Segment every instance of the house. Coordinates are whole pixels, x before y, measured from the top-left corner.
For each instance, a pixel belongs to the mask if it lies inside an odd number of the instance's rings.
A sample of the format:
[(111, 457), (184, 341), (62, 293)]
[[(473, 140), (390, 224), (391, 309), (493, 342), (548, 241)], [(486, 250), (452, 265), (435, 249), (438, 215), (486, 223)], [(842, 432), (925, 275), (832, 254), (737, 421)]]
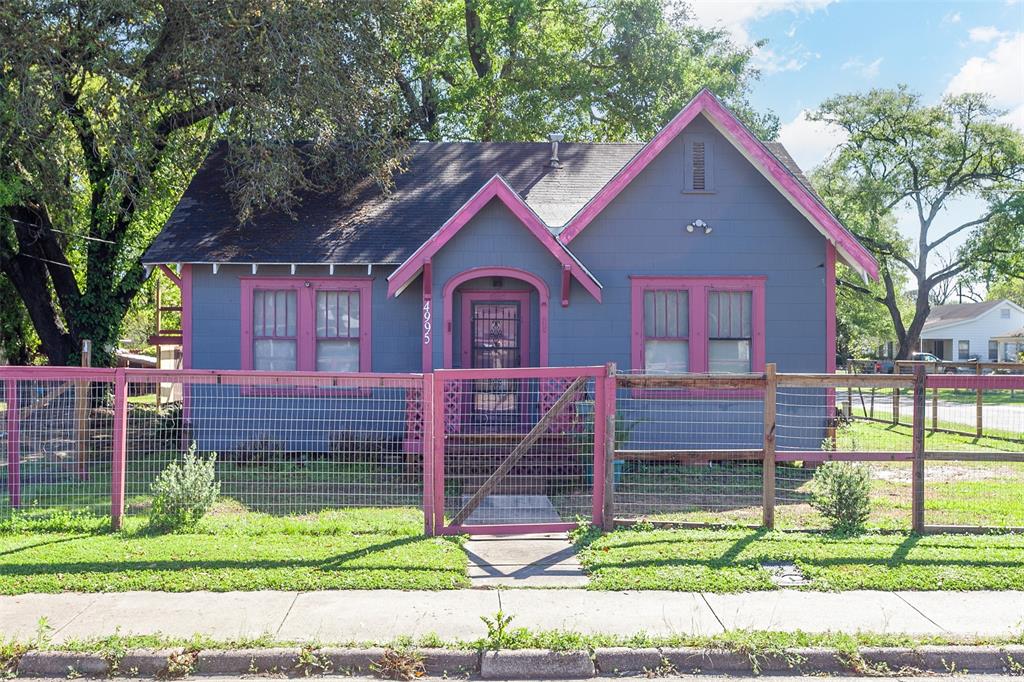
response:
[[(215, 151), (204, 163), (143, 260), (149, 267), (179, 264), (183, 296), (183, 355), (186, 368), (355, 372), (428, 372), (437, 368), (491, 368), (617, 364), (620, 370), (638, 372), (761, 372), (769, 360), (784, 372), (832, 372), (835, 364), (835, 267), (841, 261), (866, 278), (878, 275), (875, 259), (825, 207), (782, 145), (761, 142), (710, 92), (704, 89), (647, 144), (537, 143), (417, 143), (388, 197), (368, 185), (347, 196), (306, 196), (293, 217), (268, 214), (237, 226), (226, 187), (223, 149)], [(500, 410), (509, 403), (500, 399), (470, 403), (469, 410)]]
[(920, 349), (948, 361), (965, 361), (971, 359), (986, 361), (1009, 361), (1016, 356), (1017, 345), (1014, 340), (1005, 338), (1024, 325), (1024, 308), (1006, 299), (975, 303), (940, 305), (932, 308), (921, 334)]

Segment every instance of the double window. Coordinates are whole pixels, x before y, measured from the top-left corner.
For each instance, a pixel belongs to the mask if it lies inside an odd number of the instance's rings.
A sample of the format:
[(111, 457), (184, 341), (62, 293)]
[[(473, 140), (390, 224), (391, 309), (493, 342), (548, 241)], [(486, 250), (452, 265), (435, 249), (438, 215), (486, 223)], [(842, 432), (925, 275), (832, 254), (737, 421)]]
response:
[(242, 368), (269, 371), (296, 371), (353, 372), (370, 371), (370, 335), (369, 304), (371, 280), (363, 279), (247, 278), (242, 280)]
[(632, 367), (651, 373), (678, 373), (693, 372), (736, 373), (763, 371), (765, 362), (764, 343), (764, 277), (717, 278), (635, 277), (632, 281), (633, 316)]

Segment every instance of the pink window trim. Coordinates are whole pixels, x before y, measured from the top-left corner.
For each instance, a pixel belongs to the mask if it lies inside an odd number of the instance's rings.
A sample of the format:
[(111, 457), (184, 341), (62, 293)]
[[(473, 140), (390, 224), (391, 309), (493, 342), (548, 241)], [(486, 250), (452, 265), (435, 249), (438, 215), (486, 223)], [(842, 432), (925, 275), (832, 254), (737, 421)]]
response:
[[(253, 293), (257, 290), (297, 290), (297, 371), (315, 371), (316, 344), (316, 291), (355, 291), (359, 292), (360, 320), (359, 343), (359, 372), (372, 372), (371, 350), (372, 346), (371, 303), (373, 277), (326, 278), (325, 277), (241, 277), (241, 370), (251, 370), (253, 366)], [(305, 290), (310, 290), (311, 295), (302, 295)]]
[(689, 368), (691, 373), (708, 372), (708, 350), (707, 293), (713, 291), (748, 291), (752, 293), (751, 302), (751, 366), (753, 372), (763, 372), (765, 367), (765, 276), (727, 277), (661, 277), (631, 276), (631, 368), (641, 371), (644, 367), (644, 311), (643, 298), (646, 291), (663, 289), (684, 290), (688, 291), (689, 307), (689, 341), (690, 357)]
[(530, 292), (521, 290), (493, 291), (482, 291), (472, 290), (461, 292), (462, 300), (461, 335), (461, 356), (463, 368), (470, 368), (472, 338), (471, 333), (472, 319), (472, 304), (479, 301), (516, 302), (520, 303), (520, 367), (529, 367), (530, 355), (530, 321), (531, 315)]
[(520, 280), (530, 285), (537, 291), (539, 300), (538, 318), (539, 328), (539, 337), (538, 358), (540, 367), (548, 367), (548, 318), (550, 291), (544, 280), (529, 272), (515, 268), (497, 266), (474, 267), (455, 275), (446, 282), (442, 290), (443, 312), (442, 324), (444, 332), (443, 367), (450, 370), (453, 366), (453, 301), (456, 288), (462, 283), (477, 278), (500, 277)]
[(559, 241), (567, 245), (583, 231), (586, 226), (654, 160), (697, 115), (702, 114), (739, 149), (752, 164), (766, 175), (785, 197), (791, 201), (827, 239), (833, 240), (843, 252), (849, 262), (877, 280), (878, 264), (874, 257), (807, 188), (802, 185), (797, 179), (708, 89), (704, 88), (572, 217), (558, 237)]

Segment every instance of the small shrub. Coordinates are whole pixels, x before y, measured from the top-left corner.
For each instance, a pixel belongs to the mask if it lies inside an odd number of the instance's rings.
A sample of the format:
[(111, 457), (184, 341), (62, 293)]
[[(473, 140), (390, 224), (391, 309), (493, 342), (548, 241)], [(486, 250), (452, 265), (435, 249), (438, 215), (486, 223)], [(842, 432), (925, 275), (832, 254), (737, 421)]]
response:
[(827, 462), (817, 469), (812, 480), (811, 505), (828, 520), (833, 530), (850, 533), (862, 531), (870, 513), (870, 470), (866, 465), (849, 462)]
[(158, 477), (151, 487), (155, 496), (150, 517), (150, 526), (159, 530), (180, 530), (193, 527), (213, 505), (220, 493), (220, 483), (215, 480), (215, 452), (208, 459), (197, 454), (194, 442), (181, 461), (171, 461)]

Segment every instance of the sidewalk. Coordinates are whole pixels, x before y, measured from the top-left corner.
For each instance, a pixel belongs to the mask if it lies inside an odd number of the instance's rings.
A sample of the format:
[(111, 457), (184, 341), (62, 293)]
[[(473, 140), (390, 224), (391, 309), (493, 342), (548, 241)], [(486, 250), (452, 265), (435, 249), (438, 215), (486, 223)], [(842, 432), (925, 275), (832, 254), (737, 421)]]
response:
[(447, 640), (480, 638), (485, 632), (480, 616), (492, 616), (500, 607), (514, 617), (513, 626), (539, 630), (557, 629), (616, 635), (714, 634), (733, 629), (818, 632), (833, 631), (959, 636), (1007, 636), (1024, 631), (1024, 592), (859, 592), (831, 593), (788, 591), (724, 594), (665, 592), (597, 592), (575, 589), (529, 589), (521, 590), (470, 590), (430, 592), (370, 591), (187, 593), (132, 592), (96, 594), (36, 594), (0, 597), (0, 638), (27, 640), (35, 635), (40, 617), (46, 617), (54, 642), (114, 634), (159, 634), (183, 638), (199, 633), (221, 640), (268, 635), (274, 639), (328, 643), (387, 642), (398, 636), (418, 636), (433, 633)]

